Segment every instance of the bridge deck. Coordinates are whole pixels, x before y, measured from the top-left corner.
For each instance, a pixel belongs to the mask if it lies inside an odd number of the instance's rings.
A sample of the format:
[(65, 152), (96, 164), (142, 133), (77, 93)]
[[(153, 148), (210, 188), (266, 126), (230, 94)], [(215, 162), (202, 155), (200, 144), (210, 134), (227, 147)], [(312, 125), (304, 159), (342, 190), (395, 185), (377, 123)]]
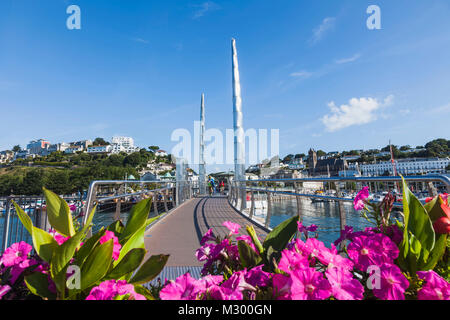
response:
[(212, 227), (214, 234), (223, 236), (228, 234), (228, 229), (221, 224), (225, 221), (231, 221), (240, 224), (243, 228), (239, 229), (242, 234), (246, 234), (245, 225), (253, 225), (259, 237), (263, 239), (267, 236), (267, 231), (255, 224), (250, 220), (236, 211), (228, 202), (227, 198), (223, 197), (205, 197), (191, 199), (177, 208), (167, 216), (157, 223), (146, 232), (145, 241), (147, 251), (149, 256), (153, 254), (171, 254), (166, 268), (161, 275), (162, 280), (166, 277), (170, 279), (174, 277), (176, 273), (180, 273), (180, 270), (192, 269), (191, 272), (198, 274), (198, 268), (203, 265), (195, 258), (195, 252), (200, 246), (200, 241), (203, 235)]

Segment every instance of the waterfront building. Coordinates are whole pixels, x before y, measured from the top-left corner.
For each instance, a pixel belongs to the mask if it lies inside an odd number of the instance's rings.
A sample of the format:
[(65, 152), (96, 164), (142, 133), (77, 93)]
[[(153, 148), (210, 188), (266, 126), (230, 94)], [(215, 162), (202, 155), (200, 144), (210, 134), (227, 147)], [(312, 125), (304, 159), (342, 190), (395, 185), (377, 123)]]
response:
[(337, 159), (333, 158), (325, 159), (318, 159), (316, 151), (314, 149), (310, 149), (308, 155), (309, 153), (308, 162), (308, 170), (310, 176), (339, 176), (339, 171), (348, 170), (348, 162), (344, 159)]
[(15, 153), (13, 159), (13, 161), (18, 159), (22, 159), (35, 158), (36, 154), (30, 152), (30, 150), (26, 149), (25, 150), (21, 150)]
[(103, 146), (92, 146), (88, 147), (87, 152), (87, 153), (92, 154), (107, 154), (111, 153), (112, 150), (112, 146), (110, 145), (105, 145)]
[(70, 147), (70, 144), (63, 142), (61, 143), (52, 144), (47, 148), (46, 153), (46, 154), (50, 154), (54, 152), (63, 152)]
[[(446, 169), (450, 164), (450, 158), (415, 158), (411, 159), (401, 159), (395, 160), (395, 163), (398, 173), (404, 175), (428, 174), (431, 173), (446, 173)], [(360, 165), (361, 170), (364, 176), (380, 176), (388, 172), (391, 176), (393, 173), (393, 166), (391, 161), (384, 161), (374, 164), (364, 164)]]
[(66, 148), (64, 152), (67, 154), (75, 154), (76, 152), (80, 152), (84, 151), (83, 147), (81, 146), (72, 145), (67, 148)]
[(50, 142), (44, 139), (37, 139), (39, 140), (34, 140), (27, 144), (26, 151), (27, 149), (30, 154), (40, 155), (44, 155), (49, 147), (50, 146)]
[(114, 153), (118, 153), (122, 152), (131, 153), (136, 152), (140, 150), (140, 148), (135, 146), (134, 143), (134, 139), (130, 137), (118, 136), (116, 136), (112, 138), (112, 148), (111, 152)]
[(1, 151), (0, 154), (0, 164), (6, 164), (13, 160), (14, 156), (14, 152), (12, 151), (7, 150), (5, 151)]
[(168, 153), (164, 150), (158, 150), (155, 152), (155, 156), (162, 157), (168, 156)]

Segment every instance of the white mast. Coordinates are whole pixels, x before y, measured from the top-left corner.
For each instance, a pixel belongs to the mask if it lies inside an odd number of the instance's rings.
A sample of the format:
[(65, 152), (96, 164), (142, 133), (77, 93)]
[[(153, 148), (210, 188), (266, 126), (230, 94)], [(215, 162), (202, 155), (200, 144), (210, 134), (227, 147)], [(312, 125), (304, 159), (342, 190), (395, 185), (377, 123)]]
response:
[[(235, 40), (233, 37), (232, 42), (232, 78), (233, 100), (233, 116), (234, 124), (233, 122), (234, 136), (234, 153), (235, 173), (234, 178), (236, 180), (245, 180), (245, 169), (244, 167), (245, 163), (244, 134), (243, 123), (242, 104), (240, 80), (239, 73), (237, 53)], [(240, 196), (244, 210), (246, 202), (245, 195), (245, 191), (241, 189)]]
[(200, 146), (199, 151), (200, 149), (199, 164), (199, 191), (201, 195), (206, 194), (206, 172), (205, 168), (204, 149), (204, 144), (205, 122), (205, 116), (204, 93), (202, 93), (201, 100), (200, 123)]

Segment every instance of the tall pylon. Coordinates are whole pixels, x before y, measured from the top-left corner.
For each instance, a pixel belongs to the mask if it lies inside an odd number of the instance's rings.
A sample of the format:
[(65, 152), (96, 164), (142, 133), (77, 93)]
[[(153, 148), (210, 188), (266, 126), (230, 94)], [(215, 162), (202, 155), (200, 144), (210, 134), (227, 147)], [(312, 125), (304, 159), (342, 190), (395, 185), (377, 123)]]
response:
[[(242, 104), (240, 80), (239, 73), (238, 60), (236, 46), (236, 42), (234, 38), (232, 38), (232, 78), (233, 100), (233, 113), (234, 145), (234, 158), (235, 170), (234, 177), (235, 181), (240, 181), (245, 180), (245, 149), (244, 140), (245, 138), (243, 126), (243, 121)], [(240, 189), (239, 195), (240, 195), (242, 209), (246, 208), (245, 190)], [(238, 185), (241, 187), (244, 185), (240, 184)]]
[(205, 97), (203, 92), (201, 98), (200, 122), (200, 138), (199, 145), (200, 143), (199, 152), (199, 191), (202, 195), (206, 194), (206, 174), (204, 154), (204, 144), (205, 122)]

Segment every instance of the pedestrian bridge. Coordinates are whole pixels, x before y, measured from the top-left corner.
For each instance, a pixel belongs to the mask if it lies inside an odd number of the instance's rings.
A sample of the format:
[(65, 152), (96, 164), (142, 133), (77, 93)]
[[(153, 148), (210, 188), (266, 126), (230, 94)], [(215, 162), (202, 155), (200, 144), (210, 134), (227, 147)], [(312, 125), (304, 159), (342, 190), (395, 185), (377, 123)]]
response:
[(245, 230), (245, 226), (252, 225), (260, 238), (264, 239), (268, 233), (267, 229), (257, 224), (239, 212), (230, 205), (227, 197), (223, 196), (208, 196), (206, 197), (197, 197), (186, 201), (182, 204), (174, 209), (148, 229), (145, 235), (145, 242), (148, 257), (157, 254), (170, 254), (170, 257), (165, 268), (159, 276), (162, 282), (166, 279), (173, 279), (180, 275), (189, 271), (193, 277), (200, 277), (200, 273), (203, 263), (198, 261), (195, 256), (195, 252), (200, 246), (201, 237), (211, 228), (214, 234), (223, 237), (229, 233), (228, 229), (221, 224), (226, 221), (231, 221), (242, 225), (241, 233), (246, 234)]

